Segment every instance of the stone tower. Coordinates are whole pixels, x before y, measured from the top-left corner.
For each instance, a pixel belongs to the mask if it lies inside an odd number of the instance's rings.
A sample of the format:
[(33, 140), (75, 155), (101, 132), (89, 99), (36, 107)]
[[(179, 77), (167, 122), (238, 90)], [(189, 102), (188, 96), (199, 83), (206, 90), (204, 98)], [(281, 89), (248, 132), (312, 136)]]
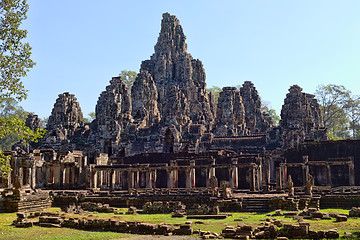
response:
[(314, 97), (314, 95), (303, 93), (301, 87), (297, 85), (294, 85), (289, 88), (289, 92), (286, 96), (281, 112), (281, 117), (280, 126), (282, 130), (282, 141), (284, 149), (295, 146), (300, 143), (301, 143), (306, 139), (313, 139), (326, 140), (328, 136), (327, 135), (327, 131), (324, 127), (322, 113), (321, 115), (320, 107), (317, 101)]
[[(173, 108), (167, 104), (167, 100), (174, 101), (181, 101), (188, 104), (190, 112), (188, 116), (181, 117), (181, 122), (177, 122), (177, 119), (173, 119), (178, 125), (193, 123), (193, 124), (206, 123), (212, 123), (214, 119), (210, 107), (210, 103), (208, 95), (206, 91), (205, 72), (201, 61), (192, 57), (187, 51), (186, 37), (178, 19), (174, 16), (164, 12), (161, 24), (161, 30), (155, 47), (155, 51), (151, 58), (142, 62), (140, 72), (145, 70), (150, 74), (154, 81), (158, 92), (158, 107), (161, 119), (165, 124), (168, 119), (166, 115), (177, 115), (179, 109)], [(182, 121), (188, 117), (190, 122)], [(180, 93), (174, 94), (175, 89)], [(177, 97), (177, 99), (170, 99), (173, 97)]]
[(58, 129), (63, 129), (65, 136), (72, 136), (75, 131), (78, 128), (83, 125), (83, 115), (79, 104), (74, 94), (70, 94), (67, 92), (59, 95), (55, 103), (48, 121), (47, 126), (47, 130)]

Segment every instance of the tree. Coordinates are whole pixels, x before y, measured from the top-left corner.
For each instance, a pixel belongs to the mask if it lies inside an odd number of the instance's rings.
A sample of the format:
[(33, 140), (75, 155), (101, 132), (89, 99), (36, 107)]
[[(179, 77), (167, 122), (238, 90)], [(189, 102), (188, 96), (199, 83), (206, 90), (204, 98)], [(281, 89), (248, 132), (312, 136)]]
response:
[[(28, 114), (28, 112), (24, 110), (21, 106), (18, 106), (18, 102), (15, 99), (11, 98), (3, 98), (5, 99), (0, 99), (0, 105), (4, 107), (0, 109), (0, 118), (7, 117), (17, 117), (23, 121), (25, 121)], [(4, 151), (5, 150), (11, 150), (12, 145), (13, 145), (21, 140), (15, 132), (11, 132), (2, 138), (0, 138), (0, 149)]]
[(318, 101), (320, 105), (320, 109), (322, 113), (325, 127), (329, 129), (330, 137), (334, 139), (340, 139), (352, 137), (355, 137), (356, 133), (356, 129), (359, 124), (359, 110), (360, 104), (359, 97), (354, 95), (342, 85), (328, 84), (330, 85), (319, 85), (316, 90), (315, 94)]
[[(26, 76), (29, 69), (33, 67), (35, 64), (31, 59), (31, 46), (27, 43), (23, 43), (22, 41), (27, 35), (27, 31), (19, 28), (23, 20), (25, 20), (28, 7), (26, 0), (1, 0), (0, 3), (0, 99), (6, 99), (11, 98), (20, 101), (27, 97), (27, 92), (22, 83), (21, 78)], [(19, 138), (25, 143), (29, 141), (35, 141), (44, 134), (44, 130), (39, 130), (33, 131), (29, 128), (25, 126), (25, 121), (19, 117), (15, 116), (2, 116), (0, 119), (0, 137), (1, 139), (12, 133), (16, 133)], [(0, 175), (5, 178), (11, 170), (9, 163), (10, 156), (6, 156), (0, 148)], [(4, 108), (7, 106), (3, 103), (0, 107)]]
[(120, 74), (119, 75), (127, 86), (130, 90), (131, 88), (132, 87), (135, 80), (137, 76), (137, 73), (134, 71), (122, 70)]
[(96, 117), (95, 112), (90, 112), (88, 115), (88, 117), (83, 119), (84, 123), (91, 123)]
[(216, 86), (212, 86), (211, 88), (207, 88), (207, 92), (209, 93), (213, 93), (214, 95), (214, 99), (216, 105), (218, 102), (218, 100), (220, 93), (222, 90), (220, 87)]
[(26, 91), (22, 83), (21, 78), (26, 76), (29, 69), (33, 67), (36, 64), (30, 59), (31, 53), (31, 46), (27, 43), (23, 43), (22, 41), (27, 35), (27, 31), (19, 28), (23, 20), (27, 18), (26, 14), (28, 9), (28, 5), (25, 0), (1, 0), (0, 5), (0, 17), (1, 15), (0, 24), (0, 77), (0, 98), (7, 98), (12, 97), (17, 100), (21, 100), (27, 97)]
[(279, 124), (280, 118), (277, 114), (275, 109), (272, 108), (270, 103), (262, 100), (261, 107), (261, 112), (270, 116), (273, 124), (277, 126)]
[(350, 133), (352, 138), (355, 139), (360, 139), (360, 98), (358, 95), (356, 99), (353, 99), (352, 105), (350, 107), (348, 111), (349, 127)]

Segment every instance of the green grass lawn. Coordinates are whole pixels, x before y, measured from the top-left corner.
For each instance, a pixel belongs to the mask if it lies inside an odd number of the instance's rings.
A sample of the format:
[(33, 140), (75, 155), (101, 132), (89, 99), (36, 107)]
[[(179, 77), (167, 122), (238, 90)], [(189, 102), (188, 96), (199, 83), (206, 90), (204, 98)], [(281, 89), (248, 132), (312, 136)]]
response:
[[(109, 232), (97, 232), (87, 231), (65, 228), (44, 228), (36, 226), (29, 228), (16, 228), (10, 224), (16, 219), (16, 213), (0, 213), (0, 239), (75, 239), (130, 239), (137, 236), (135, 235)], [(282, 219), (286, 223), (293, 223), (297, 222), (290, 217), (279, 216), (270, 217), (265, 214), (249, 213), (232, 213), (232, 216), (227, 217), (226, 219), (212, 220), (198, 220), (204, 223), (199, 224), (195, 223), (192, 224), (193, 229), (200, 229), (206, 231), (220, 232), (227, 225), (235, 225), (242, 223), (251, 225), (255, 227), (264, 224), (264, 219), (271, 218)], [(153, 223), (163, 223), (176, 225), (191, 221), (196, 222), (196, 219), (187, 220), (186, 218), (171, 218), (171, 214), (144, 214), (128, 215), (108, 213), (87, 213), (83, 215), (75, 214), (71, 214), (71, 216), (78, 217), (83, 217), (114, 218), (121, 220), (129, 220)], [(360, 219), (351, 218), (346, 222), (334, 222), (334, 220), (321, 220), (317, 221), (311, 220), (304, 220), (311, 223), (310, 229), (315, 230), (325, 230), (336, 228), (343, 234), (345, 232), (356, 232), (360, 231)], [(348, 214), (349, 210), (335, 209), (325, 209), (321, 212), (335, 212)], [(59, 211), (59, 208), (52, 208), (48, 211)]]
[(0, 239), (9, 240), (22, 239), (26, 239), (30, 240), (34, 239), (49, 239), (64, 240), (77, 239), (82, 240), (89, 239), (93, 240), (98, 239), (117, 239), (121, 238), (126, 239), (130, 238), (132, 236), (130, 234), (126, 234), (110, 232), (95, 232), (78, 230), (74, 229), (64, 228), (45, 228), (36, 226), (29, 228), (18, 228), (11, 226), (12, 222), (16, 219), (16, 213), (0, 213)]

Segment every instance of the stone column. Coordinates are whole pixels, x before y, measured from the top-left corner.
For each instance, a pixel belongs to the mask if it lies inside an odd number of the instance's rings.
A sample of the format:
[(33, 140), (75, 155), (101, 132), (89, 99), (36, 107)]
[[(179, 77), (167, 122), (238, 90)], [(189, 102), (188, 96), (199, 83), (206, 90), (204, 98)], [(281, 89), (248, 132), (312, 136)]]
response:
[(153, 188), (153, 183), (152, 179), (153, 175), (151, 170), (148, 169), (146, 172), (146, 188)]
[(257, 175), (258, 179), (257, 177), (258, 182), (257, 180), (258, 186), (257, 184), (257, 189), (260, 190), (262, 189), (262, 180), (263, 182), (262, 173), (262, 166), (261, 163), (258, 167), (257, 171)]
[(99, 183), (100, 184), (98, 184), (100, 188), (101, 189), (103, 185), (103, 170), (99, 170), (98, 173), (99, 178), (98, 176)]
[(256, 175), (255, 171), (255, 169), (256, 171), (255, 166), (252, 165), (250, 168), (250, 191), (256, 191), (256, 178), (255, 173)]
[(176, 188), (177, 186), (177, 176), (176, 161), (174, 160), (170, 160), (170, 166), (168, 167), (167, 174), (168, 179), (167, 180), (167, 187), (171, 189), (172, 188)]
[(156, 170), (153, 170), (151, 174), (151, 178), (152, 182), (151, 180), (152, 184), (152, 188), (156, 188), (157, 173)]
[(129, 190), (130, 188), (134, 188), (134, 172), (130, 170), (128, 172), (128, 186)]
[(110, 188), (111, 190), (115, 190), (115, 179), (116, 173), (115, 175), (115, 170), (111, 169), (110, 172), (109, 177), (110, 181), (109, 179), (110, 183)]
[(327, 170), (327, 186), (331, 187), (332, 186), (331, 175), (331, 167), (328, 163), (326, 166)]
[(351, 162), (349, 164), (349, 184), (350, 186), (354, 186), (355, 184), (354, 164)]
[(34, 189), (36, 188), (36, 166), (34, 165), (30, 168), (31, 172), (31, 188)]
[(189, 163), (190, 163), (189, 167), (187, 167), (185, 171), (186, 175), (186, 188), (195, 188), (195, 160), (190, 160)]
[(140, 188), (140, 175), (139, 177), (140, 173), (139, 171), (135, 171), (134, 173), (133, 171), (134, 177), (134, 184), (135, 188)]
[(207, 174), (208, 172), (207, 179), (207, 184), (206, 182), (207, 187), (210, 187), (210, 180), (211, 178), (216, 176), (216, 171), (215, 166), (216, 162), (215, 158), (211, 156), (211, 167), (206, 170), (208, 171)]
[(276, 169), (276, 188), (277, 190), (281, 190), (283, 189), (282, 182), (282, 178), (281, 169), (282, 168), (278, 167)]
[(65, 169), (67, 169), (63, 166), (61, 166), (59, 167), (60, 175), (60, 187), (62, 187), (64, 185), (66, 176), (65, 175)]
[(23, 169), (24, 168), (20, 167), (18, 169), (18, 174), (20, 185), (21, 186), (25, 185), (23, 183)]
[(238, 163), (237, 159), (233, 159), (232, 161), (232, 165), (229, 170), (229, 174), (230, 178), (229, 180), (230, 188), (238, 188), (238, 170), (237, 163)]
[(98, 176), (97, 171), (98, 170), (92, 169), (93, 179), (93, 188), (96, 189), (97, 189), (97, 180)]

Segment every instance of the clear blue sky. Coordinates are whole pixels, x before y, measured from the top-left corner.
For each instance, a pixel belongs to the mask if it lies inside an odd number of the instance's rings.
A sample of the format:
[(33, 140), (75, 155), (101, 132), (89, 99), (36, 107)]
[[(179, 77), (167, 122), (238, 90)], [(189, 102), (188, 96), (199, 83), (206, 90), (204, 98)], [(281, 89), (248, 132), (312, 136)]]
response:
[(63, 92), (75, 93), (85, 117), (94, 110), (98, 97), (108, 84), (111, 77), (116, 76), (124, 69), (138, 72), (141, 61), (150, 58), (160, 30), (162, 13), (168, 12), (177, 16), (181, 23), (187, 38), (188, 52), (203, 62), (207, 78), (207, 86), (235, 86), (241, 84), (246, 80), (252, 81), (263, 99), (270, 102), (279, 115), (286, 94), (291, 85), (298, 84), (308, 93), (313, 93), (319, 84), (341, 84), (356, 94), (360, 94), (360, 1), (305, 0), (293, 1), (285, 0), (211, 1), (207, 0), (175, 1), (131, 1), (109, 0), (104, 1), (86, 0), (63, 0), (59, 1), (39, 0), (29, 0), (29, 8), (28, 18), (22, 26), (29, 31), (27, 40), (33, 48), (33, 58), (37, 64), (24, 79), (24, 85), (29, 91), (28, 99), (20, 104), (28, 111), (34, 112), (41, 117), (48, 117), (58, 95)]

